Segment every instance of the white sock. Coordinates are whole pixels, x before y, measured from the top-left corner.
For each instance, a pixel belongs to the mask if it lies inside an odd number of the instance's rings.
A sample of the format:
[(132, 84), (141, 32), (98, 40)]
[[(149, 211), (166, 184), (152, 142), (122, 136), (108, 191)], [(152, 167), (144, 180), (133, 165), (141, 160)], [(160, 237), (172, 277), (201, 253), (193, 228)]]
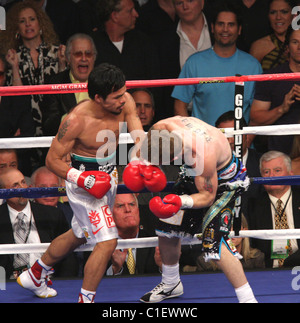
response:
[(180, 280), (179, 267), (179, 263), (178, 263), (174, 265), (162, 265), (162, 282), (168, 285), (173, 285), (179, 282)]
[(234, 290), (238, 299), (239, 303), (257, 303), (257, 301), (250, 286), (248, 282), (247, 283), (240, 287)]
[(81, 288), (81, 292), (83, 299), (83, 301), (88, 303), (89, 302), (93, 302), (95, 294), (97, 293), (93, 291), (84, 290), (86, 289)]
[(51, 267), (53, 266), (48, 266), (44, 263), (43, 262), (41, 259), (38, 259), (38, 262), (40, 265), (41, 266), (46, 270), (48, 271), (53, 268)]

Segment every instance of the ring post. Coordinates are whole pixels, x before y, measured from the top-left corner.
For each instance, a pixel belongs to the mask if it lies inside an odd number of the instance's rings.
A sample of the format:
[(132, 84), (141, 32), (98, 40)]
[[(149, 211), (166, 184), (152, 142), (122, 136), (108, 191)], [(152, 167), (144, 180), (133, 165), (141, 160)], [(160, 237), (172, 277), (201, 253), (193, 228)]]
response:
[[(240, 82), (236, 81), (235, 84), (234, 108), (234, 130), (242, 130), (243, 107), (244, 103), (244, 82)], [(240, 195), (235, 201), (235, 204), (233, 212), (234, 216), (233, 221), (233, 229), (237, 237), (241, 228), (241, 205), (242, 199)], [(234, 134), (234, 151), (237, 158), (242, 162), (242, 156), (243, 134)], [(242, 75), (235, 75), (240, 77)]]

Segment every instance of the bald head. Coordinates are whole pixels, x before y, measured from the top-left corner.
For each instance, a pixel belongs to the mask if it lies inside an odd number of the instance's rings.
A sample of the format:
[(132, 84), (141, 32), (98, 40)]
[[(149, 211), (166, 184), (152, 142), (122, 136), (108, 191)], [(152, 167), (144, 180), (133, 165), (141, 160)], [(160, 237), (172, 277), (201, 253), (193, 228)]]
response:
[[(49, 170), (46, 166), (44, 166), (39, 168), (32, 174), (31, 179), (31, 183), (33, 187), (43, 188), (58, 187), (60, 186), (61, 182), (60, 178), (55, 174)], [(41, 204), (53, 206), (57, 206), (57, 204), (59, 199), (58, 195), (53, 197), (46, 197), (36, 198), (35, 200), (36, 202)]]
[(20, 182), (23, 182), (23, 179), (27, 188), (27, 186), (24, 176), (18, 169), (14, 168), (7, 168), (3, 170), (0, 175), (0, 188), (3, 189), (20, 188), (19, 186)]
[[(28, 186), (26, 182), (23, 174), (17, 169), (11, 168), (6, 168), (0, 176), (0, 188), (3, 189), (13, 189), (28, 188)], [(28, 201), (26, 198), (20, 197), (16, 197), (8, 199), (7, 200), (7, 204), (13, 208), (19, 211), (23, 209), (26, 205)]]

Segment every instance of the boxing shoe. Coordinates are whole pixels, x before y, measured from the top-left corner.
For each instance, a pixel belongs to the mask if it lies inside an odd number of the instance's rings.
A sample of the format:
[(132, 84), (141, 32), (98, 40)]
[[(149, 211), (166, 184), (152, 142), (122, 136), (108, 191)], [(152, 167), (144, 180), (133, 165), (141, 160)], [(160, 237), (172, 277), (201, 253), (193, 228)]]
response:
[(78, 303), (94, 303), (95, 294), (88, 294), (86, 295), (82, 293), (79, 293), (79, 296)]
[(42, 274), (39, 279), (35, 276), (31, 269), (28, 270), (23, 272), (17, 279), (17, 283), (22, 287), (29, 290), (34, 293), (37, 297), (44, 298), (56, 297), (57, 293), (54, 289), (49, 287), (49, 285), (53, 285), (51, 281), (48, 277), (48, 275), (43, 278)]
[(183, 294), (183, 286), (181, 281), (179, 281), (179, 282), (173, 285), (168, 285), (164, 283), (163, 282), (159, 284), (153, 289), (140, 298), (140, 301), (144, 303), (157, 303), (162, 301), (166, 299), (178, 297)]

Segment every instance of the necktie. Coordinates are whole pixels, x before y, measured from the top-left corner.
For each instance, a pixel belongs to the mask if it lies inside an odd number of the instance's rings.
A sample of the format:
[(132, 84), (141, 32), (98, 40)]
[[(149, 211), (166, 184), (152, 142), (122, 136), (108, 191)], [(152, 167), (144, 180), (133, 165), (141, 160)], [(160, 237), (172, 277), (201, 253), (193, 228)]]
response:
[(277, 201), (275, 219), (275, 229), (289, 229), (287, 219), (286, 213), (285, 211), (283, 212), (282, 204), (283, 204), (281, 200), (279, 198)]
[(127, 258), (127, 266), (130, 274), (135, 274), (135, 261), (133, 255), (132, 249), (130, 248), (128, 249)]
[[(18, 244), (25, 244), (28, 237), (29, 232), (29, 228), (24, 219), (26, 215), (22, 212), (20, 212), (17, 216), (14, 226), (14, 230), (15, 234), (14, 233), (15, 239), (15, 243)], [(16, 254), (14, 258), (14, 268), (18, 268), (29, 265), (29, 254)]]
[[(289, 229), (286, 213), (283, 209), (282, 206), (283, 202), (279, 199), (278, 199), (276, 205), (275, 224), (275, 229)], [(284, 259), (278, 259), (279, 265), (280, 268), (283, 265), (284, 261)], [(291, 249), (289, 245), (289, 253), (290, 253)], [(288, 239), (288, 244), (289, 244), (289, 240)]]

